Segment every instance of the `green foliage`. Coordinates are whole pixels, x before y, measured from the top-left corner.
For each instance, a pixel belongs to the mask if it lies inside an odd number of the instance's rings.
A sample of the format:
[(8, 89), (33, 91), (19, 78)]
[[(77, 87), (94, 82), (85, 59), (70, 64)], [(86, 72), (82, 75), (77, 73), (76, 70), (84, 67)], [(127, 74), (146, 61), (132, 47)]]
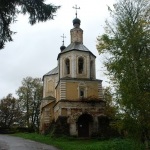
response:
[(55, 123), (54, 121), (54, 128), (53, 135), (60, 136), (65, 135), (69, 135), (69, 123), (68, 125), (67, 120), (68, 118), (64, 116), (59, 116), (57, 120), (56, 121)]
[(17, 90), (17, 93), (19, 97), (19, 101), (20, 107), (22, 111), (23, 113), (24, 111), (24, 122), (23, 126), (26, 126), (26, 124), (28, 128), (33, 128), (34, 130), (38, 130), (39, 126), (39, 122), (40, 104), (43, 97), (43, 95), (42, 88), (43, 88), (41, 79), (37, 78), (27, 77), (25, 78), (24, 78), (22, 82), (22, 86)]
[(7, 96), (0, 100), (0, 127), (10, 128), (11, 127), (16, 125), (14, 124), (19, 124), (19, 121), (21, 121), (21, 118), (22, 114), (18, 104), (18, 100), (13, 97), (12, 94), (8, 94)]
[(127, 139), (114, 139), (106, 141), (100, 141), (97, 139), (78, 139), (69, 137), (51, 138), (52, 137), (36, 134), (25, 134), (19, 133), (21, 134), (16, 134), (16, 136), (19, 136), (24, 138), (29, 139), (43, 143), (44, 143), (55, 146), (61, 150), (143, 150), (144, 148), (144, 146), (143, 145), (131, 140)]
[(122, 114), (122, 118), (124, 125), (125, 130), (126, 130), (137, 138), (141, 139), (144, 134), (145, 141), (148, 137), (148, 132), (150, 129), (150, 67), (150, 13), (150, 4), (148, 0), (119, 0), (114, 6), (114, 10), (109, 9), (112, 18), (112, 22), (106, 21), (106, 33), (103, 35), (98, 37), (98, 41), (97, 48), (100, 54), (107, 54), (107, 58), (104, 63), (107, 69), (110, 78), (112, 82), (116, 92), (116, 103), (119, 104), (120, 111)]
[(4, 0), (0, 0), (0, 49), (4, 48), (4, 46), (5, 42), (10, 41), (12, 41), (12, 34), (16, 33), (10, 30), (10, 24), (14, 23), (16, 20), (18, 14), (29, 14), (29, 23), (32, 25), (36, 23), (37, 22), (43, 22), (47, 20), (55, 18), (54, 17), (54, 15), (59, 7), (60, 6), (55, 6), (51, 4), (46, 4), (45, 5), (44, 0), (8, 0), (10, 1)]
[(106, 106), (105, 113), (109, 118), (113, 120), (116, 119), (118, 111), (118, 109), (117, 104), (116, 104), (114, 99), (113, 96), (112, 92), (110, 88), (111, 87), (107, 87), (103, 89), (104, 97), (105, 102), (106, 100)]
[(109, 124), (111, 128), (111, 130), (114, 130), (114, 132), (119, 133), (116, 135), (119, 135), (120, 129), (122, 128), (122, 124), (120, 124), (120, 122), (121, 116), (120, 116), (118, 104), (116, 103), (115, 98), (112, 91), (110, 87), (107, 87), (103, 89), (104, 96), (104, 100), (106, 101), (105, 113), (106, 115), (109, 119)]

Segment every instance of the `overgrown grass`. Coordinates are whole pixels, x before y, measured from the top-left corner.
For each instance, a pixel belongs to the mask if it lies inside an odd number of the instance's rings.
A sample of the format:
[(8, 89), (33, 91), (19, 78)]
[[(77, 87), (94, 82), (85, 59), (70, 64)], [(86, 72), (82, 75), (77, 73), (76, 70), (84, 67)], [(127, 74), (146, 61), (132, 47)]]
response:
[(52, 145), (60, 149), (61, 150), (142, 150), (144, 149), (143, 145), (140, 144), (136, 142), (129, 139), (114, 139), (105, 141), (101, 141), (97, 139), (85, 139), (87, 140), (65, 137), (53, 138), (49, 136), (46, 136), (34, 133), (28, 133), (30, 134), (24, 133), (19, 133), (14, 135), (17, 136), (32, 140), (47, 144)]

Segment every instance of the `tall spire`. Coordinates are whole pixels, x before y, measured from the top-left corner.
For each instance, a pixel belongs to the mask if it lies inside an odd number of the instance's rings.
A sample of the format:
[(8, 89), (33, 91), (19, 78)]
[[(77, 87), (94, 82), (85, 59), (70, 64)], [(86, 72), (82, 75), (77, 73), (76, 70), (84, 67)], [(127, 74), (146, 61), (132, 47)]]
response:
[(63, 36), (61, 36), (63, 40), (62, 43), (62, 47), (61, 45), (60, 49), (62, 52), (66, 47), (64, 45), (64, 38), (66, 38), (66, 35), (65, 37), (63, 33)]
[(76, 13), (75, 14), (77, 19), (77, 9), (81, 9), (80, 8), (79, 6), (78, 8), (76, 4), (75, 7), (73, 6), (74, 9), (76, 9)]

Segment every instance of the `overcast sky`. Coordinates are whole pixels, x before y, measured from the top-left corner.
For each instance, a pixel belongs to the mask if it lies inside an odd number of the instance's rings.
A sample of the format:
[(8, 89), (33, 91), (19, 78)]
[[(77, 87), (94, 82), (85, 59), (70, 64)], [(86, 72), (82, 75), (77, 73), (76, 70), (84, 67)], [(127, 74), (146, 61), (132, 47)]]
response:
[(104, 29), (105, 21), (109, 16), (107, 5), (112, 6), (115, 0), (49, 0), (45, 1), (62, 7), (58, 10), (54, 19), (43, 23), (39, 23), (33, 26), (28, 23), (28, 16), (19, 15), (17, 23), (13, 24), (11, 27), (12, 30), (17, 32), (17, 34), (13, 35), (13, 42), (6, 43), (5, 49), (0, 51), (0, 99), (6, 96), (11, 93), (15, 96), (16, 91), (21, 85), (22, 79), (28, 76), (42, 78), (43, 75), (48, 72), (52, 69), (57, 66), (57, 56), (60, 51), (60, 47), (62, 44), (62, 39), (61, 37), (64, 33), (66, 37), (65, 42), (65, 46), (68, 46), (70, 43), (70, 31), (73, 27), (72, 21), (75, 17), (75, 11), (72, 7), (76, 5), (80, 7), (80, 9), (78, 12), (78, 17), (81, 21), (80, 27), (84, 30), (83, 37), (83, 44), (97, 57), (96, 62), (96, 71), (97, 79), (103, 79), (103, 85), (105, 86), (107, 85), (106, 81), (107, 79), (103, 73), (104, 69), (102, 63), (104, 58), (99, 55), (96, 49), (96, 38), (100, 35), (104, 33)]

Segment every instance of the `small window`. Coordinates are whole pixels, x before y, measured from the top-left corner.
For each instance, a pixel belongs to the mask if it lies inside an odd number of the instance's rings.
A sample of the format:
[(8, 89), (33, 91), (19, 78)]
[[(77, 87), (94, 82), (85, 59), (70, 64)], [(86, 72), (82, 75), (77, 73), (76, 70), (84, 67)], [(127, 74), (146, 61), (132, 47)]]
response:
[(66, 68), (66, 74), (70, 74), (70, 60), (68, 59), (67, 58), (65, 62)]
[(84, 89), (80, 89), (80, 98), (84, 98)]
[(84, 61), (82, 57), (81, 56), (78, 60), (78, 73), (81, 74), (83, 73), (84, 67)]

